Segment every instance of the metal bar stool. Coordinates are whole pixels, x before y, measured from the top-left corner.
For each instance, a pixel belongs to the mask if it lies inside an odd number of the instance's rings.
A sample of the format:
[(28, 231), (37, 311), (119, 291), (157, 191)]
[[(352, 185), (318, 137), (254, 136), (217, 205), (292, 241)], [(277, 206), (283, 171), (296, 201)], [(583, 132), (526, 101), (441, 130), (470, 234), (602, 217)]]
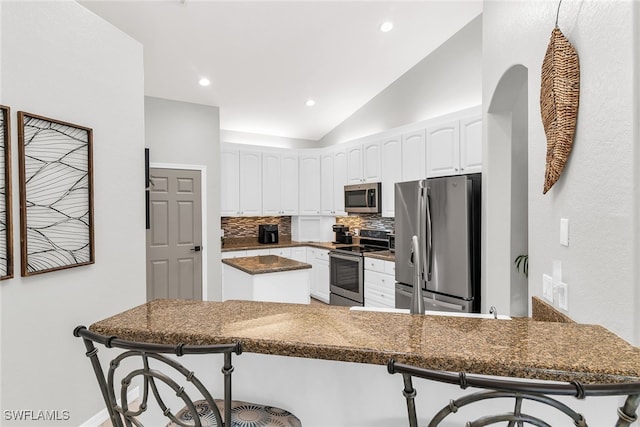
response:
[[(149, 396), (153, 396), (163, 414), (168, 420), (167, 427), (301, 427), (301, 421), (288, 411), (279, 408), (253, 403), (232, 400), (231, 393), (232, 353), (241, 354), (242, 348), (240, 343), (212, 345), (169, 345), (135, 342), (102, 335), (89, 331), (85, 326), (77, 326), (73, 332), (74, 336), (83, 338), (86, 349), (86, 355), (90, 360), (113, 427), (143, 426), (140, 416), (149, 408)], [(215, 399), (193, 372), (189, 370), (168, 355), (182, 356), (188, 354), (217, 354), (224, 356), (222, 372), (224, 376), (224, 399)], [(115, 348), (125, 350), (111, 360), (106, 376), (98, 357), (98, 350), (94, 344), (100, 344), (107, 348)], [(129, 407), (127, 394), (135, 378), (140, 378), (143, 386), (142, 397), (137, 409)], [(168, 398), (177, 396), (185, 406), (174, 413), (166, 403)], [(121, 385), (118, 390), (116, 377)], [(194, 400), (191, 395), (202, 397)]]
[(617, 410), (618, 419), (614, 427), (628, 427), (638, 419), (636, 412), (640, 402), (640, 382), (605, 384), (585, 384), (575, 381), (569, 383), (541, 382), (522, 380), (512, 380), (495, 377), (466, 375), (464, 372), (458, 373), (430, 370), (398, 363), (391, 359), (388, 363), (388, 372), (392, 374), (399, 373), (403, 375), (404, 387), (403, 394), (406, 399), (410, 427), (418, 427), (415, 403), (416, 391), (412, 383), (412, 377), (420, 378), (458, 385), (463, 389), (471, 387), (485, 390), (452, 400), (431, 419), (428, 427), (436, 427), (448, 416), (465, 406), (485, 400), (500, 398), (515, 398), (514, 411), (506, 413), (485, 416), (474, 421), (468, 421), (465, 427), (480, 427), (507, 421), (509, 427), (529, 425), (540, 427), (552, 427), (541, 418), (522, 412), (523, 401), (534, 401), (556, 409), (569, 417), (577, 427), (587, 427), (587, 422), (584, 417), (563, 403), (548, 396), (572, 396), (581, 399), (591, 396), (627, 396), (625, 404)]

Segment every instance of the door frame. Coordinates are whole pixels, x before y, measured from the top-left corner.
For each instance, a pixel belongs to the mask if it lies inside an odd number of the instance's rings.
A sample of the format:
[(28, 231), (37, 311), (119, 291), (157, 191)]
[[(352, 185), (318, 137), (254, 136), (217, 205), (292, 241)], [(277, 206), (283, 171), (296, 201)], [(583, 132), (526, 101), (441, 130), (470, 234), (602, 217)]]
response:
[(208, 298), (207, 290), (208, 276), (207, 268), (208, 244), (207, 238), (208, 234), (207, 219), (207, 186), (206, 182), (207, 172), (207, 166), (203, 165), (195, 165), (170, 163), (150, 162), (149, 168), (159, 168), (179, 170), (196, 170), (201, 172), (201, 207), (202, 229), (202, 300), (207, 302)]

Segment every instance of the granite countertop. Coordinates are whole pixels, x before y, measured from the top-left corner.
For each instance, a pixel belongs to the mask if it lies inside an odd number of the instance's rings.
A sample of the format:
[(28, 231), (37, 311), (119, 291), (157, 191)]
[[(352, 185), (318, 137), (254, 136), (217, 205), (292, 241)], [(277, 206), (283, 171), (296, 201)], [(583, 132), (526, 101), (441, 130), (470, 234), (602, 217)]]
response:
[[(230, 239), (223, 244), (221, 251), (226, 252), (247, 250), (266, 249), (288, 247), (295, 247), (308, 246), (317, 248), (330, 250), (351, 245), (347, 244), (335, 244), (331, 242), (304, 242), (288, 240), (282, 240), (278, 243), (274, 244), (264, 244), (258, 243), (257, 238), (255, 239)], [(375, 252), (369, 252), (364, 254), (365, 256), (395, 262), (395, 254), (387, 250), (383, 251)]]
[(349, 246), (347, 245), (336, 245), (330, 242), (303, 242), (288, 240), (281, 240), (277, 243), (273, 244), (263, 244), (258, 242), (257, 238), (253, 238), (249, 239), (230, 239), (226, 240), (221, 249), (222, 252), (263, 249), (267, 249), (289, 247), (293, 247), (310, 246), (330, 250), (340, 246)]
[(522, 319), (502, 320), (354, 311), (346, 307), (238, 301), (212, 302), (177, 300), (155, 300), (91, 325), (91, 331), (130, 340), (171, 344), (208, 344), (241, 341), (247, 352), (385, 365), (390, 358), (425, 368), (480, 374), (565, 381), (577, 380), (587, 383), (602, 383), (637, 381), (640, 377), (640, 349), (633, 346), (601, 326), (572, 323), (542, 322)]
[(280, 272), (305, 269), (311, 269), (312, 265), (291, 259), (273, 255), (261, 255), (259, 256), (244, 257), (227, 259), (222, 259), (223, 263), (240, 270), (251, 275)]
[(374, 258), (393, 262), (395, 261), (395, 253), (392, 252), (388, 250), (387, 250), (382, 251), (368, 252), (363, 255), (366, 257)]

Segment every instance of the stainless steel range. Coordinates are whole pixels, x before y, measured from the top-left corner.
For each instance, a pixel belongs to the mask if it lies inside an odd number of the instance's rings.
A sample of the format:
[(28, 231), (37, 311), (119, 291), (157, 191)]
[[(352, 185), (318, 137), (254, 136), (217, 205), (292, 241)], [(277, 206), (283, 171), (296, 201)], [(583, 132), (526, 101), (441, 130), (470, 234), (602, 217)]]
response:
[(336, 248), (329, 252), (330, 268), (330, 304), (345, 306), (364, 306), (364, 253), (388, 250), (388, 230), (361, 229), (360, 234), (360, 241), (358, 245), (354, 245)]

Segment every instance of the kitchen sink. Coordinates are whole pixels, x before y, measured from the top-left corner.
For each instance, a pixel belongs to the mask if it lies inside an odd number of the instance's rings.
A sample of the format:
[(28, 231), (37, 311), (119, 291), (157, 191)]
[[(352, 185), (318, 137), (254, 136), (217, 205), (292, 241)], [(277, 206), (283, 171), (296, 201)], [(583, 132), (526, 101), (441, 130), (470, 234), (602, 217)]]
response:
[[(425, 315), (456, 317), (479, 318), (494, 319), (494, 314), (474, 313), (446, 312), (440, 311), (425, 310)], [(381, 312), (405, 314), (409, 314), (409, 309), (386, 308), (354, 306), (350, 308), (353, 311), (360, 311)], [(511, 316), (501, 315), (497, 315), (497, 320), (511, 320)]]

